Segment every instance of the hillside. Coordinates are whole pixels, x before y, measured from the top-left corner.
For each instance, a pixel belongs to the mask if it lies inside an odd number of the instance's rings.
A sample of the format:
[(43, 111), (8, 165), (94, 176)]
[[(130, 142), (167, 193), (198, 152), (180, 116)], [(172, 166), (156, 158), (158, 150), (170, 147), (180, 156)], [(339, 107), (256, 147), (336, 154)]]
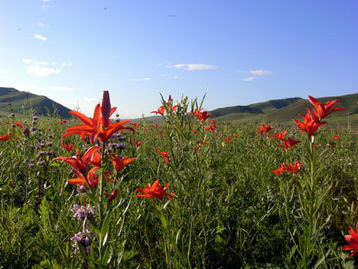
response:
[[(252, 108), (259, 109), (262, 113), (247, 113), (250, 111), (234, 112), (227, 108), (221, 108), (212, 111), (224, 111), (228, 113), (223, 113), (216, 117), (218, 119), (216, 120), (239, 123), (251, 122), (284, 123), (290, 123), (294, 119), (301, 119), (300, 114), (304, 114), (306, 108), (312, 108), (312, 105), (305, 99), (296, 97), (294, 98), (290, 98), (275, 100), (248, 105), (247, 108)], [(345, 110), (334, 113), (327, 119), (338, 124), (350, 124), (348, 123), (358, 124), (358, 117), (355, 117), (356, 113), (358, 116), (358, 94), (351, 94), (347, 95), (317, 98), (321, 102), (337, 99), (341, 101), (337, 105), (337, 107), (343, 107)]]
[(71, 110), (70, 109), (50, 99), (45, 96), (41, 96), (30, 93), (17, 90), (13, 88), (0, 87), (0, 115), (7, 116), (11, 113), (10, 106), (15, 114), (21, 114), (29, 112), (31, 109), (40, 115), (56, 115), (62, 118), (69, 118), (70, 114), (67, 113)]

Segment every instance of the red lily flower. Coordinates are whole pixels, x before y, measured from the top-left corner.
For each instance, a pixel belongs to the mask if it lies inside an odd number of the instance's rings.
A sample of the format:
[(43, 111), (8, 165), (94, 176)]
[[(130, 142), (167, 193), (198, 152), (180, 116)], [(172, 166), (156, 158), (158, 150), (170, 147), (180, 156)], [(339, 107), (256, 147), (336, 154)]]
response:
[(225, 141), (226, 142), (230, 142), (232, 138), (231, 136), (230, 136), (226, 138)]
[(259, 127), (258, 132), (259, 130), (259, 135), (263, 135), (263, 134), (268, 132), (273, 129), (270, 125), (265, 125), (263, 124)]
[(356, 228), (356, 232), (350, 225), (349, 229), (350, 235), (346, 235), (344, 236), (346, 241), (348, 242), (348, 245), (342, 247), (342, 250), (346, 251), (350, 251), (349, 257), (352, 258), (353, 258), (354, 255), (358, 253), (358, 227)]
[(284, 140), (285, 135), (286, 137), (287, 132), (284, 130), (280, 131), (280, 132), (275, 134), (274, 137), (275, 138), (280, 140)]
[(102, 148), (98, 146), (94, 146), (87, 150), (85, 154), (79, 156), (69, 157), (59, 157), (52, 159), (55, 160), (59, 160), (64, 162), (68, 164), (73, 168), (72, 172), (76, 174), (77, 176), (82, 177), (87, 173), (88, 166), (91, 165), (100, 166), (101, 164), (101, 155), (97, 152)]
[(306, 115), (302, 115), (301, 113), (301, 117), (303, 117), (304, 121), (302, 122), (299, 121), (294, 119), (293, 121), (295, 122), (298, 128), (310, 135), (313, 136), (315, 135), (318, 128), (327, 123), (328, 122), (322, 122), (318, 119), (316, 115), (312, 115), (309, 109), (307, 107), (306, 110)]
[(107, 141), (112, 135), (120, 130), (127, 129), (134, 131), (131, 127), (122, 126), (130, 121), (128, 120), (112, 123), (109, 118), (115, 111), (117, 107), (110, 108), (110, 103), (109, 98), (108, 91), (104, 91), (103, 98), (102, 106), (97, 104), (94, 111), (93, 118), (90, 118), (79, 112), (75, 111), (70, 111), (69, 113), (79, 118), (84, 124), (71, 127), (67, 129), (65, 134), (62, 137), (63, 140), (66, 136), (79, 134), (83, 140), (87, 135), (93, 145), (95, 138), (103, 143)]
[(298, 172), (302, 166), (302, 164), (298, 161), (297, 160), (294, 164), (290, 163), (288, 163), (288, 165), (286, 167), (286, 171), (294, 174)]
[[(159, 183), (160, 179), (158, 179), (152, 184), (147, 184), (145, 188), (144, 189), (138, 188), (135, 190), (143, 194), (137, 194), (133, 196), (138, 197), (152, 198), (150, 199), (156, 198), (160, 200), (163, 200), (164, 198), (164, 194), (166, 194), (166, 190), (167, 190), (170, 184), (171, 183), (165, 184), (167, 185), (163, 188)], [(167, 194), (168, 199), (171, 199), (175, 194), (174, 192), (170, 194)]]
[(10, 139), (11, 138), (11, 134), (10, 133), (8, 134), (4, 135), (6, 134), (0, 136), (0, 141), (6, 141)]
[(163, 116), (164, 116), (165, 109), (164, 106), (160, 106), (156, 111), (152, 111), (151, 113), (159, 114)]
[(212, 115), (207, 112), (209, 111), (205, 111), (201, 112), (203, 109), (201, 108), (200, 110), (196, 109), (194, 111), (192, 114), (201, 122), (204, 122), (205, 120), (211, 116)]
[(69, 152), (75, 149), (75, 147), (71, 144), (63, 144), (62, 146), (65, 150)]
[(122, 171), (126, 165), (127, 165), (135, 160), (136, 160), (136, 158), (132, 158), (122, 157), (120, 160), (117, 156), (113, 154), (109, 156), (110, 160), (111, 160), (115, 170), (118, 171)]
[(339, 137), (341, 136), (337, 135), (331, 138), (331, 139), (335, 141), (337, 141), (337, 140), (341, 138)]
[(210, 120), (210, 126), (209, 126), (204, 129), (208, 130), (213, 133), (216, 129), (216, 121), (217, 120), (214, 119)]
[(24, 127), (20, 122), (16, 122), (15, 125), (21, 128)]
[(280, 144), (277, 146), (284, 148), (284, 149), (297, 148), (296, 144), (300, 143), (300, 141), (289, 138), (282, 140), (282, 144)]
[(134, 123), (130, 123), (131, 125), (136, 127), (140, 126), (140, 123), (136, 122), (132, 122)]
[(338, 100), (336, 100), (328, 101), (324, 103), (320, 103), (318, 100), (311, 96), (309, 96), (309, 102), (315, 107), (313, 110), (314, 115), (320, 120), (324, 118), (333, 112), (337, 111), (344, 110), (344, 108), (333, 108), (334, 105), (340, 101)]
[(280, 167), (277, 169), (272, 171), (272, 173), (279, 175), (283, 174), (285, 172), (289, 172), (294, 174), (298, 172), (302, 166), (302, 164), (298, 161), (297, 160), (294, 164), (290, 163), (286, 164), (287, 163), (282, 163)]
[(170, 157), (169, 156), (168, 157), (169, 153), (165, 151), (160, 151), (162, 152), (157, 152), (157, 154), (161, 156), (162, 158), (163, 156), (163, 161), (171, 162), (172, 161)]
[(65, 120), (60, 120), (59, 122), (60, 124), (64, 124), (68, 122)]
[(137, 148), (138, 147), (139, 147), (143, 145), (143, 142), (141, 141), (134, 141), (134, 142)]
[[(98, 175), (95, 174), (95, 171), (99, 169), (99, 167), (95, 166), (92, 168), (91, 168), (87, 175), (87, 179), (89, 183), (91, 188), (93, 188), (97, 187), (98, 183)], [(79, 177), (77, 178), (68, 179), (67, 181), (70, 183), (76, 184), (79, 185), (85, 185), (87, 188), (88, 186), (85, 176), (82, 174), (78, 174)]]
[(286, 167), (285, 163), (283, 163), (280, 165), (282, 166), (277, 169), (272, 171), (272, 173), (279, 175), (283, 174), (284, 170), (285, 172), (285, 167)]

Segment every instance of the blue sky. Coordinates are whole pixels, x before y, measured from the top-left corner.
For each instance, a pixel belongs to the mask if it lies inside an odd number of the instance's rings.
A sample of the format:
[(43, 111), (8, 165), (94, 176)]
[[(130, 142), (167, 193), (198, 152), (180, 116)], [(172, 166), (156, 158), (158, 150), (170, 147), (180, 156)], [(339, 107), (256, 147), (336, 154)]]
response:
[(354, 0), (220, 0), (65, 0), (0, 0), (0, 86), (12, 87), (47, 96), (71, 109), (78, 107), (84, 113), (91, 114), (95, 105), (100, 99), (103, 90), (110, 90), (112, 104), (118, 106), (118, 111), (122, 118), (139, 117), (143, 114), (148, 115), (160, 105), (160, 92), (165, 96), (171, 94), (176, 101), (183, 95), (200, 98), (206, 93), (205, 109), (212, 109), (225, 106), (242, 105), (273, 99), (298, 96), (306, 98), (309, 94), (318, 97), (357, 93), (358, 77), (358, 2)]

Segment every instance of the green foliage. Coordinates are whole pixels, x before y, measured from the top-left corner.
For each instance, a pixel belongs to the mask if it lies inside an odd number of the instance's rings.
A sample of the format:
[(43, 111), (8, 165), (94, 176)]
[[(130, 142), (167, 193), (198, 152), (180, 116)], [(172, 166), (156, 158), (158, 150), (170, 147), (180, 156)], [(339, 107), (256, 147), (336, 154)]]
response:
[[(185, 98), (179, 102), (177, 110), (167, 113), (159, 126), (149, 122), (142, 122), (134, 134), (122, 132), (126, 139), (114, 137), (108, 142), (126, 144), (126, 149), (111, 148), (111, 153), (137, 158), (122, 171), (109, 176), (114, 180), (104, 182), (102, 192), (109, 193), (118, 188), (118, 197), (110, 203), (92, 193), (79, 196), (75, 185), (67, 183), (67, 179), (75, 177), (68, 166), (51, 160), (58, 156), (73, 156), (75, 152), (67, 152), (61, 146), (61, 136), (66, 128), (76, 124), (72, 122), (61, 124), (55, 119), (40, 118), (37, 131), (33, 131), (27, 136), (22, 134), (20, 128), (11, 126), (12, 122), (2, 121), (1, 133), (7, 133), (10, 129), (14, 134), (9, 141), (0, 141), (0, 268), (66, 269), (83, 267), (84, 260), (73, 247), (70, 238), (83, 229), (70, 210), (75, 204), (96, 204), (102, 199), (102, 209), (97, 208), (94, 218), (85, 221), (97, 235), (93, 240), (87, 262), (94, 267), (96, 254), (100, 254), (102, 264), (109, 268), (306, 268), (353, 268), (353, 262), (341, 249), (348, 226), (356, 226), (358, 222), (357, 204), (358, 176), (357, 133), (350, 130), (330, 129), (326, 125), (315, 139), (315, 158), (310, 153), (306, 137), (293, 128), (287, 129), (288, 136), (302, 141), (296, 149), (283, 150), (277, 146), (280, 142), (268, 135), (258, 136), (256, 124), (229, 125), (219, 124), (214, 132), (204, 129), (209, 126), (208, 120), (200, 122), (191, 113), (203, 105), (196, 100), (190, 102)], [(159, 177), (163, 186), (171, 182), (167, 192), (176, 194), (173, 199), (153, 200), (134, 196), (137, 188), (143, 188)], [(304, 164), (298, 174), (273, 175), (272, 170), (277, 169), (282, 162), (292, 163), (299, 160)], [(66, 143), (71, 143), (83, 152), (82, 147), (88, 148), (89, 144), (74, 136), (66, 138)], [(281, 110), (302, 102), (298, 100), (281, 109), (278, 103), (270, 104)], [(171, 161), (167, 161), (156, 152), (166, 151)], [(105, 159), (105, 168), (112, 168), (110, 160)], [(284, 127), (275, 124), (276, 132)], [(341, 135), (335, 142), (331, 138), (336, 135)], [(142, 141), (143, 145), (137, 146), (134, 141)], [(313, 171), (309, 166), (314, 161)], [(103, 245), (102, 249), (94, 246)]]

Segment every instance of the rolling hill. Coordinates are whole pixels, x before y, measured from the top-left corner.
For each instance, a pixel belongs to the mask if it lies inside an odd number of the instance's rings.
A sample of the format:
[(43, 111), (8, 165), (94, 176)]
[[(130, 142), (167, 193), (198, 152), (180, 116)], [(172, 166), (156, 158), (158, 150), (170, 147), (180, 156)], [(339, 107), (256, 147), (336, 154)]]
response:
[[(312, 108), (312, 106), (308, 100), (296, 97), (294, 98), (290, 98), (275, 100), (270, 100), (266, 102), (252, 104), (245, 107), (247, 107), (259, 109), (262, 112), (249, 112), (249, 110), (242, 112), (235, 112), (226, 108), (221, 108), (212, 111), (225, 111), (228, 113), (223, 113), (216, 117), (217, 120), (223, 121), (240, 123), (241, 122), (253, 122), (260, 123), (258, 122), (277, 123), (287, 123), (292, 122), (292, 119), (301, 119), (300, 114), (305, 114), (305, 108)], [(316, 98), (321, 102), (337, 99), (341, 101), (335, 106), (345, 108), (345, 110), (337, 112), (329, 116), (328, 120), (333, 122), (346, 124), (349, 121), (354, 124), (358, 124), (358, 117), (353, 116), (358, 114), (358, 94), (351, 94), (347, 95)]]
[(12, 88), (0, 87), (0, 116), (8, 116), (11, 112), (11, 108), (13, 111), (13, 113), (18, 114), (28, 113), (31, 109), (40, 115), (44, 115), (48, 116), (52, 115), (56, 115), (62, 118), (69, 118), (71, 115), (67, 113), (71, 110), (70, 109), (50, 99), (45, 96), (41, 96), (26, 92), (20, 91), (16, 89)]
[[(312, 108), (312, 106), (306, 98), (294, 97), (290, 98), (271, 100), (264, 102), (256, 103), (245, 106), (234, 106), (218, 108), (210, 111), (211, 117), (217, 119), (218, 121), (230, 123), (253, 123), (257, 124), (265, 122), (266, 123), (270, 123), (293, 124), (292, 119), (301, 119), (300, 114), (304, 114), (306, 108)], [(348, 95), (336, 96), (316, 98), (321, 102), (337, 99), (341, 101), (336, 106), (345, 108), (345, 111), (339, 111), (329, 116), (327, 120), (340, 126), (358, 125), (358, 94), (350, 94)], [(146, 120), (153, 121), (160, 121), (162, 117), (156, 116), (145, 117)], [(133, 119), (140, 121), (143, 119)]]

